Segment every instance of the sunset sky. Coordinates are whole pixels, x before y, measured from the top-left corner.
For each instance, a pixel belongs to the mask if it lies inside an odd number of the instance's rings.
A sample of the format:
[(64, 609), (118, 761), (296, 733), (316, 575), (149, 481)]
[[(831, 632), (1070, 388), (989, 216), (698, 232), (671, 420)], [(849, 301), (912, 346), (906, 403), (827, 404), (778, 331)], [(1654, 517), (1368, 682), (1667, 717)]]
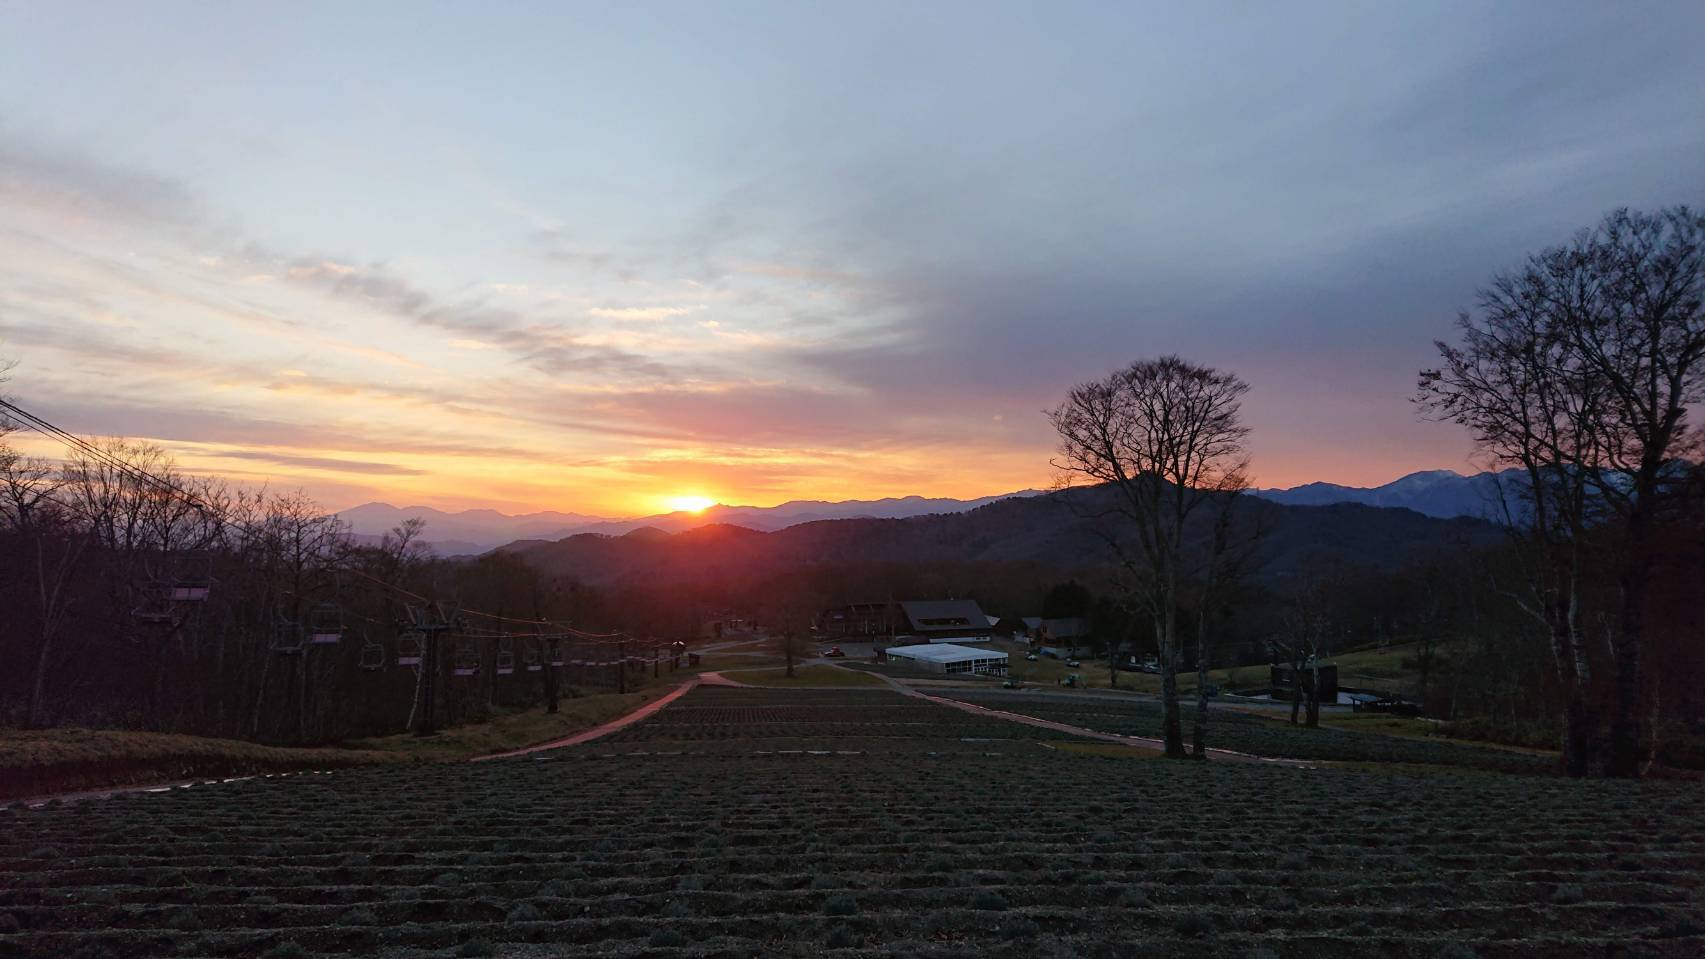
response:
[(1418, 370), (1487, 277), (1618, 207), (1705, 202), (1705, 4), (1181, 4), (812, 3), (101, 5), (0, 2), (0, 356), (16, 362), (6, 394), (68, 429), (159, 441), (187, 468), (308, 492), (332, 509), (368, 502), (640, 516), (688, 495), (741, 504), (915, 494), (969, 497), (1049, 484), (1052, 437), (1043, 413), (1075, 382), (1165, 351), (1236, 371), (1254, 385), (1247, 411), (1258, 483), (1381, 483), (1418, 468), (1472, 468), (1465, 435), (1418, 419), (1407, 400)]

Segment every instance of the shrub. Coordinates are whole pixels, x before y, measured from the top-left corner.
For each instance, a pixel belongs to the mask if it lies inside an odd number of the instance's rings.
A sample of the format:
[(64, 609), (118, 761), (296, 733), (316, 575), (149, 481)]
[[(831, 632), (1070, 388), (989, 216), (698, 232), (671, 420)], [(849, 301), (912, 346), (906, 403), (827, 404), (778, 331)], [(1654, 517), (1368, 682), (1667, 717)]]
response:
[(677, 888), (682, 891), (704, 891), (705, 885), (703, 877), (695, 874), (690, 874), (682, 877), (679, 881)]
[(457, 956), (467, 959), (481, 959), (481, 957), (492, 957), (495, 953), (495, 947), (490, 943), (483, 940), (468, 940), (458, 949)]
[(659, 929), (652, 934), (648, 941), (650, 946), (660, 948), (685, 947), (688, 943), (686, 937), (677, 931), (669, 929)]
[(820, 874), (812, 878), (809, 885), (809, 889), (820, 891), (839, 888), (841, 884), (833, 877), (828, 875)]
[(676, 899), (669, 902), (661, 911), (661, 915), (667, 918), (685, 918), (691, 915), (691, 909), (685, 901), (680, 899)]
[(370, 909), (363, 907), (357, 907), (345, 912), (339, 922), (344, 925), (364, 926), (377, 925), (379, 920), (376, 914)]
[(844, 924), (837, 924), (830, 932), (826, 940), (826, 946), (831, 949), (848, 948), (858, 945), (859, 941), (855, 933)]
[(522, 902), (510, 909), (507, 915), (507, 921), (511, 923), (537, 922), (542, 920), (543, 916), (539, 910), (530, 903)]
[(261, 959), (306, 959), (308, 953), (302, 946), (292, 940), (287, 940), (276, 945), (261, 954)]
[(1585, 891), (1583, 886), (1579, 884), (1563, 884), (1555, 888), (1550, 897), (1551, 903), (1563, 905), (1580, 903), (1585, 900)]
[(972, 896), (970, 906), (974, 909), (990, 911), (1003, 911), (1008, 908), (1008, 904), (1004, 897), (998, 893), (991, 890), (980, 890)]
[(1123, 906), (1131, 908), (1143, 908), (1149, 905), (1148, 897), (1142, 888), (1135, 886), (1126, 886), (1121, 894), (1119, 902)]
[(1440, 947), (1434, 953), (1434, 959), (1478, 959), (1477, 953), (1466, 945), (1458, 943), (1449, 943)]
[(849, 916), (859, 912), (857, 903), (851, 896), (837, 895), (827, 898), (823, 905), (823, 914), (830, 916)]

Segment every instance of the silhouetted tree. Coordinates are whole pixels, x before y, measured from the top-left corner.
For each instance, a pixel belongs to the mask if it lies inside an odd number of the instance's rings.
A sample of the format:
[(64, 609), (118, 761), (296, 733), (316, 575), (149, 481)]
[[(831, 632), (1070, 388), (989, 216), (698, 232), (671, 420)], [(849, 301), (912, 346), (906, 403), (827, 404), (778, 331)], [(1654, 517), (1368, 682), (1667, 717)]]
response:
[(1096, 526), (1126, 572), (1126, 586), (1150, 618), (1160, 654), (1166, 756), (1185, 757), (1177, 695), (1180, 600), (1189, 575), (1186, 539), (1189, 521), (1204, 504), (1246, 484), (1243, 441), (1249, 432), (1240, 421), (1240, 403), (1249, 386), (1238, 377), (1171, 356), (1137, 362), (1105, 378), (1077, 385), (1049, 416), (1062, 442), (1056, 468), (1109, 486), (1113, 493)]
[(1568, 244), (1536, 253), (1517, 271), (1498, 275), (1481, 295), (1479, 314), (1459, 317), (1460, 345), (1437, 344), (1443, 367), (1421, 372), (1418, 400), (1429, 413), (1470, 428), (1483, 452), (1502, 465), (1519, 466), (1526, 474), (1505, 514), (1530, 560), (1520, 602), (1551, 636), (1559, 683), (1567, 690), (1563, 760), (1570, 775), (1585, 775), (1592, 764), (1598, 724), (1591, 692), (1593, 670), (1583, 607), (1587, 581), (1596, 574), (1614, 580), (1615, 593), (1598, 613), (1608, 626), (1614, 697), (1603, 772), (1613, 776), (1637, 776), (1643, 751), (1645, 598), (1652, 570), (1652, 540), (1685, 471), (1674, 466), (1676, 458), (1698, 456), (1698, 437), (1687, 421), (1688, 409), (1705, 398), (1705, 216), (1678, 207), (1651, 214), (1618, 210)]

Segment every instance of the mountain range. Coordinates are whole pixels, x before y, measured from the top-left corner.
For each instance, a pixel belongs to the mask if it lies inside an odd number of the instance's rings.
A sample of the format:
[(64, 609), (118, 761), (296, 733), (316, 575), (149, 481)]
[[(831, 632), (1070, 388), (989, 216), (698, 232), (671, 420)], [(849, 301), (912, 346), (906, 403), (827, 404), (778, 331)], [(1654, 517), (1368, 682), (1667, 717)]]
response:
[(711, 525), (731, 525), (759, 531), (773, 531), (804, 523), (835, 519), (866, 518), (894, 519), (969, 511), (1002, 499), (1037, 495), (1041, 491), (1024, 491), (966, 500), (913, 496), (841, 501), (795, 500), (771, 507), (713, 505), (699, 512), (681, 511), (628, 519), (615, 519), (548, 511), (511, 516), (487, 509), (447, 512), (427, 507), (397, 507), (382, 503), (370, 503), (340, 512), (359, 542), (374, 541), (406, 519), (416, 517), (426, 520), (425, 540), (438, 555), (459, 555), (482, 552), (520, 540), (549, 540), (584, 534), (618, 536), (646, 528), (672, 534)]
[(1489, 518), (1499, 515), (1498, 491), (1501, 483), (1508, 484), (1511, 471), (1501, 473), (1485, 472), (1467, 476), (1446, 469), (1410, 473), (1392, 482), (1372, 488), (1352, 487), (1320, 482), (1282, 489), (1257, 489), (1250, 492), (1261, 498), (1288, 505), (1327, 505), (1339, 503), (1355, 503), (1371, 506), (1409, 509), (1436, 518), (1472, 517)]
[[(814, 567), (843, 568), (887, 564), (908, 566), (1033, 563), (1064, 570), (1106, 565), (1109, 554), (1089, 516), (1107, 511), (1096, 499), (1108, 495), (1106, 488), (1089, 488), (998, 500), (971, 510), (894, 519), (860, 518), (800, 523), (769, 532), (717, 523), (675, 533), (645, 526), (620, 536), (583, 533), (556, 540), (519, 541), (503, 548), (545, 571), (595, 585), (711, 582), (730, 578), (763, 577)], [(1346, 503), (1301, 507), (1246, 499), (1237, 505), (1243, 516), (1259, 518), (1266, 532), (1261, 542), (1260, 578), (1276, 580), (1316, 567), (1395, 569), (1425, 555), (1492, 543), (1501, 535), (1495, 525), (1475, 518), (1433, 518), (1413, 511)], [(1198, 515), (1202, 524), (1212, 522), (1205, 511)]]
[[(1004, 500), (1039, 496), (1041, 491), (1024, 491), (966, 500), (915, 496), (843, 501), (796, 500), (770, 507), (714, 505), (696, 513), (683, 511), (626, 519), (614, 519), (575, 513), (548, 511), (511, 515), (488, 509), (447, 512), (428, 507), (399, 507), (373, 502), (341, 512), (359, 541), (372, 542), (409, 517), (426, 520), (425, 540), (435, 553), (446, 556), (476, 554), (519, 541), (551, 541), (586, 534), (614, 537), (648, 529), (671, 535), (710, 526), (732, 526), (760, 532), (773, 532), (804, 524), (837, 519), (897, 519), (969, 512)], [(1406, 509), (1437, 519), (1495, 516), (1500, 474), (1487, 472), (1466, 476), (1447, 469), (1415, 472), (1378, 487), (1355, 487), (1319, 482), (1294, 487), (1250, 490), (1255, 497), (1289, 506), (1324, 506), (1343, 504)]]

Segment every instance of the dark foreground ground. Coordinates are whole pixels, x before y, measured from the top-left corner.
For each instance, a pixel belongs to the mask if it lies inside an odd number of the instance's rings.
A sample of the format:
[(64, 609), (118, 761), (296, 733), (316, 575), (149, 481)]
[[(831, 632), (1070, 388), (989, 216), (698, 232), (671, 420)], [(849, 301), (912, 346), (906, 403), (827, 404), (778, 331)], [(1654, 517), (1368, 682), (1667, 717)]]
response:
[(1682, 783), (1579, 783), (1462, 765), (1459, 772), (1288, 768), (1246, 763), (1177, 763), (877, 691), (698, 689), (646, 722), (585, 746), (492, 763), (361, 769), (0, 812), (0, 956), (590, 955), (1207, 956), (1705, 956), (1705, 789)]

